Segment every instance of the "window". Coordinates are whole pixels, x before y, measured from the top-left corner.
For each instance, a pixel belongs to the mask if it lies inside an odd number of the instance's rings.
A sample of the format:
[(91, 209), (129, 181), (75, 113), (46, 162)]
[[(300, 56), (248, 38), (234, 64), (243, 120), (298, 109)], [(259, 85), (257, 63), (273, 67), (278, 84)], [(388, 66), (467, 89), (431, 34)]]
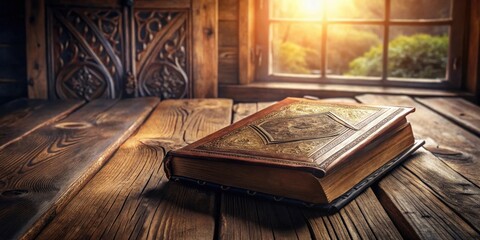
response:
[(366, 84), (392, 86), (414, 86), (459, 88), (462, 71), (460, 67), (463, 53), (464, 29), (466, 18), (466, 0), (291, 0), (258, 0), (256, 45), (258, 55), (256, 77), (261, 81), (296, 81), (355, 84)]

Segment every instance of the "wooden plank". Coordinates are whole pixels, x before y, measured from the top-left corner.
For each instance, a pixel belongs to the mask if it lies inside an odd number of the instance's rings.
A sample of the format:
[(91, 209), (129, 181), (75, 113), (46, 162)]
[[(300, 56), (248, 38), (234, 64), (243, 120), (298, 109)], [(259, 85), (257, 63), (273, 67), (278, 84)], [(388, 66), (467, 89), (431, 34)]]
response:
[(18, 99), (0, 107), (0, 149), (15, 141), (16, 141), (34, 130), (63, 118), (78, 108), (83, 104), (83, 101), (50, 101), (36, 100)]
[(431, 153), (423, 149), (419, 149), (416, 155), (412, 160), (405, 163), (404, 166), (426, 185), (429, 187), (429, 191), (439, 198), (442, 202), (448, 206), (480, 233), (480, 220), (478, 217), (480, 213), (480, 188), (475, 185), (457, 173), (436, 157)]
[(232, 123), (236, 122), (250, 115), (267, 107), (275, 103), (276, 102), (259, 102), (257, 103), (238, 103), (233, 106), (233, 112), (234, 114)]
[(238, 48), (232, 47), (219, 47), (218, 72), (219, 84), (238, 84)]
[(125, 142), (110, 160), (40, 234), (39, 239), (66, 238), (78, 238), (109, 239), (113, 238), (186, 239), (212, 239), (214, 235), (215, 219), (215, 199), (212, 191), (197, 189), (166, 181), (161, 160), (167, 150), (196, 140), (230, 123), (232, 101), (223, 99), (196, 100), (169, 100), (161, 102), (137, 133)]
[(196, 98), (218, 97), (218, 63), (218, 37), (218, 14), (217, 9), (218, 7), (217, 0), (196, 0), (192, 2), (192, 36), (193, 42), (192, 46), (193, 52), (192, 60), (193, 68), (193, 96)]
[(379, 197), (383, 205), (398, 227), (403, 235), (406, 239), (478, 239), (480, 235), (460, 217), (428, 190), (428, 187), (424, 184), (410, 172), (402, 166), (394, 171), (379, 183)]
[(255, 43), (255, 0), (238, 0), (238, 4), (239, 8), (238, 13), (239, 14), (238, 21), (238, 30), (239, 66), (239, 83), (243, 85), (253, 82), (255, 75), (256, 54)]
[(37, 129), (26, 137), (7, 146), (0, 151), (0, 189), (2, 193), (0, 197), (0, 238), (5, 239), (22, 237), (33, 238), (49, 220), (66, 205), (69, 201), (102, 166), (110, 156), (121, 144), (144, 120), (159, 100), (155, 98), (138, 98), (119, 101), (111, 100), (96, 100), (70, 115), (62, 121)]
[(477, 106), (461, 98), (416, 98), (416, 100), (423, 104), (432, 110), (440, 114), (450, 120), (456, 123), (477, 135), (480, 136), (480, 107)]
[(265, 108), (274, 104), (275, 103), (277, 102), (258, 102), (257, 105), (257, 111), (263, 110)]
[[(424, 97), (441, 96), (460, 96), (462, 94), (450, 91), (430, 89), (409, 88), (391, 87), (387, 88), (378, 86), (370, 86), (331, 84), (308, 83), (272, 82), (252, 82), (245, 85), (221, 85), (219, 89), (219, 97), (231, 98), (237, 101), (246, 102), (269, 101), (277, 101), (287, 97), (302, 97), (306, 95), (316, 96), (321, 98), (344, 97), (354, 97), (360, 94), (368, 93), (375, 94), (392, 94), (401, 95), (408, 94), (414, 96)], [(239, 69), (241, 74), (242, 68)]]
[(239, 4), (238, 0), (222, 0), (218, 2), (218, 19), (221, 20), (237, 20), (238, 18), (238, 4)]
[(416, 108), (416, 112), (406, 117), (412, 124), (413, 131), (416, 138), (426, 140), (425, 148), (442, 160), (449, 166), (476, 185), (480, 186), (480, 157), (480, 139), (473, 134), (460, 127), (438, 114), (430, 110), (424, 106), (410, 98), (405, 96), (377, 95), (360, 95), (357, 99), (364, 103), (386, 105), (411, 106)]
[(218, 38), (218, 43), (220, 47), (233, 47), (237, 48), (238, 46), (238, 40), (239, 36), (238, 27), (238, 22), (234, 21), (219, 21), (218, 26), (219, 37)]
[(45, 26), (45, 0), (26, 0), (26, 21), (26, 52), (27, 56), (26, 61), (27, 70), (28, 92), (29, 98), (35, 98), (46, 99), (48, 98), (47, 87), (46, 45)]
[(298, 208), (277, 203), (244, 196), (240, 196), (229, 193), (222, 193), (220, 213), (219, 236), (220, 239), (306, 239), (311, 238), (307, 225), (303, 216)]
[(476, 0), (477, 1), (470, 1), (470, 5), (471, 4), (469, 13), (470, 13), (469, 25), (468, 54), (467, 78), (465, 83), (465, 87), (467, 91), (476, 95), (478, 103), (480, 99), (480, 1)]
[(369, 188), (352, 202), (346, 206), (338, 213), (330, 216), (326, 216), (321, 212), (313, 210), (302, 210), (316, 239), (367, 239), (402, 239), (400, 234), (377, 199), (373, 191)]
[(238, 103), (233, 106), (233, 111), (234, 115), (233, 116), (233, 123), (238, 121), (258, 111), (257, 104), (258, 103)]

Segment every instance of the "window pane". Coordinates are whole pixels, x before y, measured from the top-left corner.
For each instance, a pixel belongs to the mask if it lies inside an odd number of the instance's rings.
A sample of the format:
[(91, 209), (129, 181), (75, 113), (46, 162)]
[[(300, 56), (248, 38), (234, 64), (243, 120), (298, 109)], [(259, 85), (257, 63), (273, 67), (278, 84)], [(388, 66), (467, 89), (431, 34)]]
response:
[(451, 18), (451, 10), (452, 0), (391, 0), (391, 19), (432, 19)]
[(355, 76), (361, 76), (380, 77), (382, 74), (382, 55), (383, 49), (382, 45), (383, 33), (383, 26), (371, 25), (345, 25), (329, 25), (327, 35), (327, 74), (332, 75)]
[(382, 45), (383, 33), (383, 27), (374, 25), (340, 25), (332, 25), (328, 26), (327, 39), (327, 75), (359, 76), (379, 77), (382, 76), (382, 57), (383, 49)]
[(313, 19), (322, 19), (322, 12), (323, 0), (298, 0), (294, 1), (290, 0), (271, 0), (270, 10), (270, 14), (271, 18), (290, 18)]
[(364, 19), (383, 19), (385, 10), (385, 0), (327, 0), (327, 17), (329, 18)]
[(446, 79), (446, 69), (448, 61), (449, 30), (449, 26), (424, 26), (420, 27), (404, 26), (391, 26), (390, 33), (388, 57), (388, 76), (396, 78), (409, 78), (432, 79)]
[(272, 32), (271, 41), (272, 73), (306, 74), (320, 74), (321, 64), (320, 65), (321, 31), (321, 24), (307, 23), (276, 23), (271, 24)]

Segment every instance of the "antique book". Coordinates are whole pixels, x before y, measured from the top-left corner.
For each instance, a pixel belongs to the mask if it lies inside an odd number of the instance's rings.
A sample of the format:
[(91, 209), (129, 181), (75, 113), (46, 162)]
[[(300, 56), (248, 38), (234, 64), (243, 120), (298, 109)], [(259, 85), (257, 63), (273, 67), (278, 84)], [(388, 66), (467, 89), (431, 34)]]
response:
[(223, 190), (243, 191), (251, 195), (257, 195), (278, 200), (298, 201), (332, 211), (338, 210), (376, 180), (397, 165), (420, 146), (423, 142), (415, 141), (410, 123), (406, 119), (406, 115), (414, 111), (414, 108), (326, 103), (320, 101), (294, 98), (288, 98), (180, 149), (168, 152), (164, 160), (166, 174), (170, 179), (196, 182), (201, 185), (215, 186)]

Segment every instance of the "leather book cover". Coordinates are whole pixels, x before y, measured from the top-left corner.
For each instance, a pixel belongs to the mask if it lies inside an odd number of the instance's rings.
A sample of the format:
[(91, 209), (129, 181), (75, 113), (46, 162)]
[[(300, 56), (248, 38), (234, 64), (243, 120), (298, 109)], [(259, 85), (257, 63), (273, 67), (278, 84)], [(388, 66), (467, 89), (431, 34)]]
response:
[(330, 170), (367, 145), (372, 141), (381, 137), (391, 127), (405, 120), (405, 116), (414, 111), (414, 108), (375, 106), (356, 104), (347, 104), (325, 103), (319, 101), (296, 98), (288, 98), (180, 149), (169, 152), (165, 160), (165, 172), (170, 176), (170, 161), (177, 156), (185, 158), (208, 159), (222, 161), (237, 161), (243, 164), (268, 165), (273, 165), (277, 167), (288, 168), (309, 172), (319, 178), (324, 177)]

